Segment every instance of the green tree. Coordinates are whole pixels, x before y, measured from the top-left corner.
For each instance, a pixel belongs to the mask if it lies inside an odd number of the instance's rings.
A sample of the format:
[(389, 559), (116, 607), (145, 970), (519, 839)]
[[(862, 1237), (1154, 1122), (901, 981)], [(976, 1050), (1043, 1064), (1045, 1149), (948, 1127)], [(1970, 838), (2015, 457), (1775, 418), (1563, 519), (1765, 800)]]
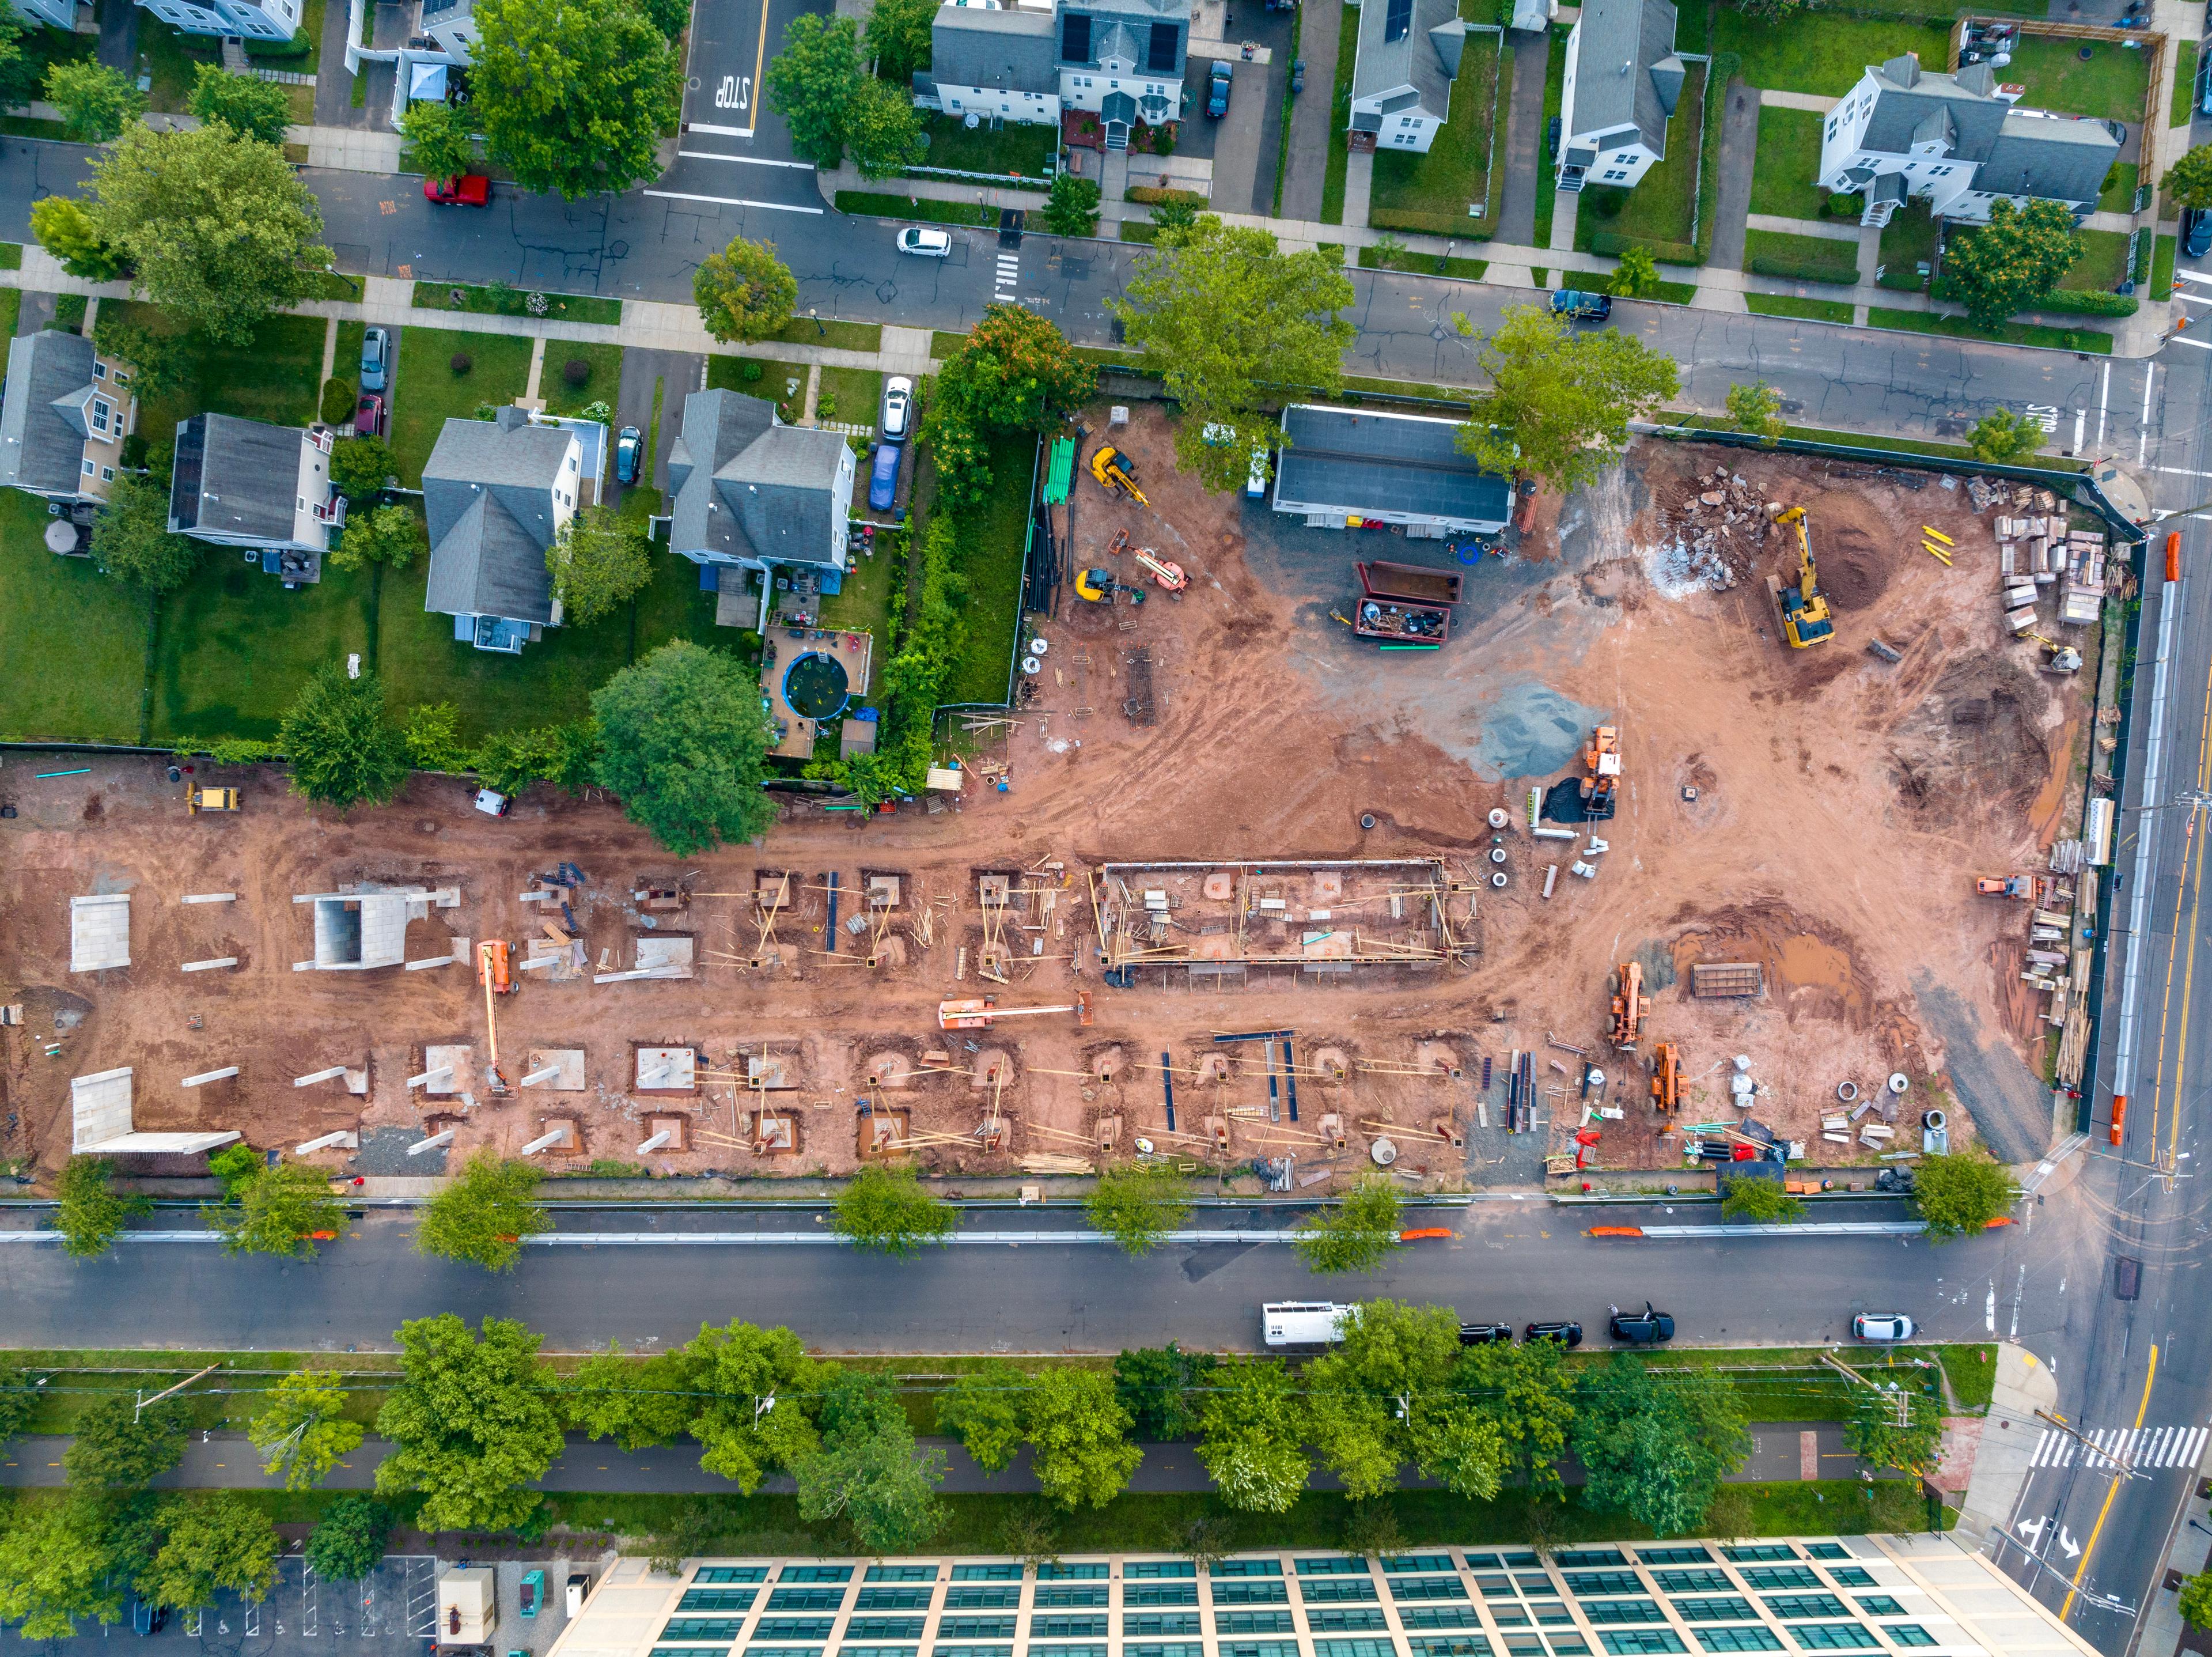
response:
[(694, 856), (724, 841), (746, 841), (763, 832), (774, 818), (775, 807), (761, 789), (769, 733), (757, 690), (728, 655), (681, 640), (667, 643), (614, 676), (592, 697), (592, 707), (603, 744), (596, 770), (598, 781), (622, 798), (629, 819), (646, 828), (664, 848), (678, 856)]
[(569, 1377), (567, 1400), (568, 1423), (594, 1440), (611, 1436), (627, 1453), (670, 1442), (688, 1429), (696, 1401), (684, 1395), (684, 1360), (679, 1353), (664, 1352), (642, 1359), (625, 1355), (618, 1343), (611, 1342), (607, 1349), (587, 1358)]
[(951, 1386), (936, 1395), (935, 1416), (939, 1430), (957, 1438), (975, 1461), (988, 1471), (1000, 1471), (1011, 1464), (1023, 1441), (1024, 1403), (1031, 1381), (1028, 1374), (1006, 1362), (993, 1360), (959, 1375)]
[(380, 1562), (393, 1521), (390, 1511), (372, 1497), (358, 1495), (340, 1496), (327, 1507), (306, 1540), (305, 1558), (320, 1579), (353, 1582), (368, 1575)]
[(846, 111), (863, 78), (853, 19), (802, 13), (786, 25), (781, 52), (770, 61), (765, 79), (768, 107), (788, 123), (794, 150), (820, 168), (835, 168), (843, 158)]
[(127, 1220), (151, 1211), (150, 1200), (137, 1194), (118, 1195), (112, 1190), (114, 1163), (103, 1158), (74, 1154), (63, 1167), (58, 1184), (55, 1228), (61, 1234), (65, 1252), (77, 1258), (94, 1258), (106, 1252)]
[(250, 1145), (236, 1140), (209, 1155), (207, 1171), (209, 1175), (221, 1183), (226, 1201), (236, 1202), (243, 1187), (259, 1176), (265, 1165), (264, 1158)]
[(34, 101), (39, 88), (39, 64), (24, 48), (21, 41), (33, 33), (33, 24), (11, 10), (0, 15), (0, 102), (12, 107)]
[(1164, 1348), (1124, 1350), (1117, 1355), (1113, 1367), (1116, 1396), (1132, 1418), (1133, 1432), (1142, 1440), (1158, 1441), (1182, 1438), (1195, 1432), (1200, 1425), (1201, 1393), (1209, 1385), (1219, 1362), (1212, 1354), (1184, 1351), (1172, 1340)]
[(700, 1335), (683, 1349), (681, 1374), (698, 1407), (690, 1430), (704, 1447), (701, 1466), (735, 1483), (742, 1494), (750, 1496), (766, 1472), (791, 1466), (816, 1447), (817, 1432), (802, 1400), (821, 1391), (836, 1372), (836, 1367), (809, 1358), (797, 1336), (782, 1326), (767, 1329), (735, 1320), (723, 1327), (702, 1325)]
[(1747, 1419), (1732, 1380), (1697, 1370), (1677, 1372), (1662, 1383), (1638, 1359), (1621, 1352), (1580, 1381), (1573, 1443), (1587, 1472), (1583, 1501), (1589, 1508), (1625, 1511), (1661, 1536), (1692, 1532), (1698, 1527), (1726, 1474), (1740, 1469), (1750, 1448)]
[(1519, 1483), (1540, 1494), (1561, 1495), (1565, 1488), (1556, 1464), (1565, 1453), (1576, 1415), (1573, 1385), (1566, 1368), (1566, 1350), (1559, 1342), (1538, 1341), (1522, 1343), (1503, 1341), (1473, 1347), (1463, 1351), (1453, 1367), (1452, 1385), (1472, 1402), (1477, 1410), (1496, 1423), (1503, 1440), (1506, 1468)]
[(1771, 441), (1783, 436), (1787, 426), (1780, 413), (1781, 395), (1762, 381), (1752, 384), (1733, 384), (1727, 394), (1726, 407), (1735, 429)]
[(535, 782), (549, 781), (572, 795), (580, 795), (595, 784), (601, 745), (596, 722), (588, 718), (562, 725), (519, 731), (495, 732), (487, 736), (476, 751), (476, 767), (482, 785), (510, 795), (518, 795)]
[(1590, 480), (1626, 448), (1629, 423), (1677, 393), (1680, 381), (1674, 361), (1617, 329), (1576, 333), (1564, 320), (1533, 307), (1508, 307), (1501, 326), (1484, 346), (1480, 360), (1492, 383), (1459, 436), (1460, 447), (1498, 475), (1534, 474), (1564, 493)]
[[(337, 440), (332, 446), (328, 466), (331, 483), (356, 510), (372, 503), (398, 472), (396, 459), (387, 442), (377, 436), (363, 435)], [(350, 523), (347, 527), (349, 535), (355, 526)]]
[(1942, 1459), (1943, 1428), (1940, 1407), (1934, 1398), (1893, 1382), (1884, 1386), (1854, 1386), (1844, 1434), (1846, 1447), (1872, 1470), (1894, 1469), (1923, 1478), (1936, 1471)]
[(933, 27), (938, 0), (875, 0), (865, 26), (865, 45), (867, 54), (872, 58), (874, 73), (886, 82), (902, 88), (909, 85), (915, 74), (930, 67), (933, 52)]
[(1203, 1440), (1197, 1451), (1227, 1506), (1241, 1511), (1280, 1514), (1290, 1510), (1306, 1487), (1311, 1468), (1304, 1446), (1308, 1412), (1281, 1361), (1277, 1360), (1224, 1364), (1214, 1374), (1214, 1386), (1200, 1412)]
[(800, 1457), (793, 1467), (801, 1518), (812, 1524), (842, 1517), (851, 1527), (863, 1550), (878, 1555), (911, 1552), (925, 1545), (942, 1526), (944, 1514), (934, 1495), (947, 1465), (944, 1452), (933, 1449), (918, 1455), (914, 1435), (890, 1380), (880, 1373), (852, 1371), (840, 1374), (822, 1401), (819, 1445)]
[(775, 243), (738, 238), (702, 260), (695, 277), (694, 295), (705, 329), (717, 340), (756, 342), (780, 333), (791, 320), (797, 295), (796, 279), (776, 254)]
[(411, 767), (419, 770), (453, 772), (467, 770), (471, 755), (459, 734), (459, 709), (453, 702), (419, 704), (410, 713), (403, 731)]
[(104, 143), (116, 138), (146, 111), (149, 101), (124, 74), (91, 59), (60, 59), (48, 68), (45, 85), (46, 98), (62, 115), (65, 137), (78, 143)]
[(1662, 283), (1653, 255), (1648, 248), (1639, 246), (1632, 246), (1625, 250), (1610, 277), (1608, 290), (1613, 296), (1632, 299), (1643, 298), (1656, 292)]
[(1801, 1198), (1787, 1191), (1781, 1181), (1747, 1176), (1729, 1177), (1724, 1170), (1720, 1177), (1723, 1197), (1722, 1219), (1729, 1223), (1791, 1224), (1803, 1217), (1804, 1205)]
[(1024, 1428), (1032, 1450), (1032, 1470), (1044, 1497), (1071, 1512), (1085, 1501), (1101, 1508), (1119, 1495), (1143, 1456), (1140, 1448), (1127, 1441), (1131, 1419), (1116, 1398), (1112, 1376), (1103, 1372), (1054, 1366), (1034, 1376), (1024, 1400)]
[(393, 797), (407, 778), (407, 758), (404, 735), (386, 720), (381, 685), (374, 673), (349, 679), (343, 664), (332, 663), (318, 669), (283, 719), (277, 740), (291, 767), (293, 790), (304, 797), (344, 809), (357, 803), (382, 804)]
[(922, 123), (909, 92), (865, 76), (854, 85), (845, 102), (842, 125), (842, 138), (862, 178), (873, 180), (892, 177), (925, 160)]
[[(1970, 429), (1969, 441), (1974, 457), (1989, 464), (2007, 464), (2028, 459), (2041, 447), (2044, 435), (2034, 422), (2000, 407), (1981, 419)], [(2207, 146), (2205, 153), (2212, 154), (2212, 146)]]
[(659, 174), (659, 139), (677, 128), (683, 72), (668, 38), (629, 0), (478, 0), (475, 15), (481, 33), (471, 72), (471, 113), (493, 159), (507, 166), (524, 191), (558, 193), (572, 200), (604, 191), (618, 192)]
[(1090, 399), (1096, 388), (1096, 369), (1076, 356), (1071, 343), (1052, 322), (1018, 305), (994, 302), (938, 375), (925, 418), (925, 440), (935, 459), (939, 502), (958, 510), (979, 507), (989, 496), (993, 480), (988, 436), (1002, 432), (1024, 429), (1044, 433)]
[(104, 310), (94, 324), (93, 337), (98, 352), (129, 365), (131, 393), (143, 401), (162, 398), (189, 388), (195, 369), (190, 347), (181, 336), (158, 333), (126, 320), (119, 311)]
[(518, 1321), (486, 1317), (476, 1334), (455, 1314), (404, 1322), (398, 1331), (403, 1379), (379, 1411), (375, 1430), (393, 1441), (393, 1449), (377, 1468), (375, 1489), (380, 1495), (420, 1494), (423, 1498), (416, 1522), (425, 1530), (504, 1530), (520, 1526), (536, 1513), (543, 1498), (525, 1487), (542, 1476), (563, 1447), (562, 1429), (546, 1369), (537, 1355), (542, 1339)]
[(81, 203), (71, 198), (52, 195), (40, 198), (29, 210), (32, 235), (60, 262), (69, 274), (88, 280), (103, 282), (117, 279), (127, 268), (122, 253), (102, 236), (94, 219)]
[(398, 504), (357, 508), (344, 524), (340, 542), (327, 555), (333, 567), (351, 571), (380, 565), (397, 572), (409, 568), (418, 557), (428, 557), (428, 542), (422, 520), (411, 506)]
[(1184, 1225), (1192, 1212), (1187, 1181), (1168, 1162), (1143, 1161), (1111, 1166), (1102, 1172), (1086, 1201), (1086, 1210), (1093, 1226), (1109, 1235), (1129, 1255), (1139, 1257), (1151, 1252), (1170, 1232)]
[(422, 99), (410, 103), (401, 118), (400, 129), (406, 148), (406, 163), (429, 179), (448, 180), (468, 172), (477, 163), (477, 148), (469, 119), (456, 107), (442, 100)]
[(673, 43), (681, 34), (688, 24), (690, 14), (690, 0), (638, 0), (647, 17)]
[[(1139, 261), (1125, 290), (1127, 297), (1108, 302), (1147, 368), (1161, 374), (1164, 393), (1184, 411), (1176, 441), (1177, 464), (1217, 492), (1243, 488), (1254, 447), (1276, 448), (1284, 440), (1279, 421), (1269, 410), (1282, 400), (1285, 387), (1309, 387), (1319, 398), (1333, 397), (1342, 387), (1342, 356), (1358, 336), (1355, 326), (1338, 314), (1356, 297), (1338, 255), (1319, 250), (1285, 255), (1272, 234), (1255, 228), (1227, 226), (1215, 215), (1202, 215), (1189, 231), (1159, 243)], [(1208, 424), (1228, 427), (1237, 441), (1209, 445), (1203, 436)]]
[(169, 492), (151, 481), (121, 472), (109, 484), (107, 500), (94, 517), (91, 548), (92, 561), (101, 574), (153, 595), (175, 589), (191, 577), (205, 551), (204, 544), (168, 531)]
[(331, 255), (318, 241), (324, 226), (315, 197), (278, 149), (216, 125), (170, 132), (135, 125), (94, 167), (89, 210), (96, 233), (131, 265), (138, 290), (189, 330), (203, 331), (220, 344), (249, 344), (256, 325), (274, 311), (308, 296), (315, 274), (327, 268)]
[(611, 507), (596, 506), (579, 509), (560, 529), (544, 556), (565, 624), (581, 627), (614, 612), (652, 582), (651, 545), (641, 521)]
[[(2188, 1624), (2197, 1629), (2212, 1629), (2212, 1569), (2187, 1577), (2179, 1593), (2178, 1612)], [(8, 1615), (4, 1599), (0, 1599), (0, 1617)]]
[(1150, 222), (1156, 231), (1156, 241), (1188, 233), (1195, 228), (1200, 216), (1199, 204), (1185, 199), (1172, 199), (1152, 204), (1149, 210)]
[(1354, 1501), (1368, 1500), (1398, 1487), (1400, 1468), (1408, 1461), (1468, 1500), (1488, 1500), (1497, 1493), (1507, 1456), (1497, 1422), (1480, 1413), (1449, 1384), (1460, 1352), (1457, 1316), (1449, 1307), (1415, 1307), (1384, 1299), (1362, 1303), (1357, 1318), (1346, 1319), (1340, 1344), (1306, 1367), (1310, 1432), (1322, 1458)]
[(1971, 234), (1950, 236), (1942, 259), (1942, 277), (1977, 325), (1993, 327), (2048, 295), (2080, 257), (2082, 247), (2066, 205), (2056, 200), (2033, 200), (2023, 213), (2008, 197), (1992, 202), (1988, 221)]
[(1053, 180), (1045, 210), (1045, 228), (1054, 235), (1073, 237), (1089, 237), (1096, 233), (1100, 215), (1102, 194), (1097, 180), (1062, 171)]
[(31, 1380), (21, 1361), (10, 1357), (0, 1357), (0, 1446), (18, 1436), (27, 1429), (37, 1406), (40, 1389)]
[(1299, 1225), (1292, 1245), (1310, 1270), (1319, 1273), (1367, 1272), (1381, 1264), (1398, 1246), (1403, 1213), (1398, 1192), (1387, 1177), (1362, 1177), (1337, 1206), (1316, 1211)]
[(1914, 1167), (1914, 1197), (1927, 1236), (1936, 1241), (1981, 1231), (2020, 1200), (2021, 1191), (2008, 1169), (1978, 1150), (1924, 1156)]
[(178, 1465), (185, 1450), (191, 1407), (176, 1397), (139, 1408), (135, 1398), (120, 1395), (96, 1401), (79, 1416), (63, 1459), (69, 1486), (75, 1491), (137, 1491)]
[(285, 1374), (270, 1396), (270, 1403), (249, 1424), (248, 1437), (264, 1459), (264, 1471), (273, 1476), (282, 1471), (287, 1489), (297, 1491), (316, 1488), (341, 1459), (358, 1447), (366, 1435), (361, 1424), (343, 1419), (347, 1397), (338, 1378), (330, 1371), (307, 1368)]
[(954, 1207), (924, 1189), (912, 1167), (875, 1164), (861, 1169), (838, 1195), (831, 1223), (833, 1232), (861, 1247), (873, 1249), (900, 1258), (910, 1257), (926, 1244), (945, 1241), (959, 1226), (959, 1215)]
[(281, 1544), (270, 1520), (239, 1496), (226, 1492), (197, 1492), (163, 1504), (161, 1517), (165, 1536), (157, 1555), (135, 1584), (141, 1596), (156, 1604), (190, 1610), (212, 1604), (218, 1592), (228, 1589), (252, 1605), (264, 1600), (275, 1580)]
[(111, 1625), (121, 1619), (126, 1579), (107, 1570), (97, 1505), (82, 1499), (58, 1503), (14, 1503), (0, 1535), (0, 1623), (18, 1623), (17, 1633), (25, 1642), (71, 1638), (81, 1618)]
[(2167, 169), (2161, 182), (2179, 206), (2193, 210), (2212, 206), (2212, 145), (2199, 145), (2191, 149)]
[(550, 1230), (552, 1221), (535, 1198), (540, 1177), (532, 1165), (483, 1149), (471, 1154), (455, 1178), (447, 1182), (432, 1197), (423, 1210), (416, 1245), (423, 1253), (471, 1262), (495, 1272), (510, 1270), (520, 1256), (522, 1239)]
[(223, 1234), (225, 1254), (258, 1253), (293, 1258), (313, 1258), (317, 1252), (313, 1233), (337, 1233), (343, 1225), (343, 1210), (330, 1193), (326, 1176), (310, 1167), (286, 1163), (266, 1168), (238, 1189), (231, 1203), (204, 1211), (212, 1228)]
[(284, 143), (292, 119), (290, 102), (286, 87), (251, 76), (230, 74), (218, 65), (203, 63), (195, 67), (195, 82), (186, 101), (189, 112), (204, 122), (222, 121), (238, 134), (277, 147)]

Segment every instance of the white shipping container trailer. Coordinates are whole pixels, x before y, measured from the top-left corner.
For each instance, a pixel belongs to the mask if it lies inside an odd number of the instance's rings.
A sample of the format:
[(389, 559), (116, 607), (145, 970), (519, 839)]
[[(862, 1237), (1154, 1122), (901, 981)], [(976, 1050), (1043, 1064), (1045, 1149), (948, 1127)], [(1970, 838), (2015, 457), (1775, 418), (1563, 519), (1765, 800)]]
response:
[(1345, 1323), (1357, 1316), (1358, 1307), (1326, 1302), (1285, 1302), (1262, 1304), (1264, 1341), (1269, 1347), (1330, 1344), (1342, 1339)]

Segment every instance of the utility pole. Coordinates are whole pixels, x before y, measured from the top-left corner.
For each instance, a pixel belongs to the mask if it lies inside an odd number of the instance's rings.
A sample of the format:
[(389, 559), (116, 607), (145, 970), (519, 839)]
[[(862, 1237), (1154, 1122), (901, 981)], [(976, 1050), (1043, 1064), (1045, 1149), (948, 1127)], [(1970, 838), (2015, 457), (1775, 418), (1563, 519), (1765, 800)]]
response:
[(1901, 1429), (1911, 1428), (1911, 1396), (1893, 1382), (1885, 1386), (1875, 1381), (1829, 1353), (1820, 1354), (1822, 1362), (1852, 1380), (1880, 1394), (1885, 1394), (1896, 1426)]
[(2090, 1456), (2108, 1463), (2127, 1478), (2148, 1481), (2150, 1475), (2121, 1463), (2116, 1456), (2097, 1446), (2061, 1417), (2039, 1408), (2033, 1411), (2035, 1417), (2043, 1420), (2081, 1445)]
[(138, 1397), (134, 1413), (134, 1423), (145, 1408), (180, 1391), (222, 1366), (219, 1361), (151, 1398)]

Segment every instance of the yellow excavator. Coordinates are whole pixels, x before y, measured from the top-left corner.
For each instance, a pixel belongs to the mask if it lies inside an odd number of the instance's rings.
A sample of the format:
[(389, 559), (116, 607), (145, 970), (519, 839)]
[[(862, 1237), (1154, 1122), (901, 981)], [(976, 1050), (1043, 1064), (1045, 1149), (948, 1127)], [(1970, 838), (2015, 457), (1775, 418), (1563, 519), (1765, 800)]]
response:
[(1134, 465), (1124, 454), (1110, 445), (1102, 445), (1091, 457), (1091, 470), (1093, 477), (1109, 494), (1124, 493), (1138, 505), (1149, 507), (1149, 502), (1136, 484)]
[(1800, 649), (1832, 639), (1834, 632), (1830, 607), (1824, 591), (1819, 587), (1816, 564), (1810, 548), (1806, 511), (1802, 505), (1784, 511), (1775, 521), (1783, 527), (1795, 527), (1800, 553), (1798, 577), (1786, 590), (1776, 576), (1768, 576), (1769, 591), (1778, 604), (1784, 637), (1790, 648)]

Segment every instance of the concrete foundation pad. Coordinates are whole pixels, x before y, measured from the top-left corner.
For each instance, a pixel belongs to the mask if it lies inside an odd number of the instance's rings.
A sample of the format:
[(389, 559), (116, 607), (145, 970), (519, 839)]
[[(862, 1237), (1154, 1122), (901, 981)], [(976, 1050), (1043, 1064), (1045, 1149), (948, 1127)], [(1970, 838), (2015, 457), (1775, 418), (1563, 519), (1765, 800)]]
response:
[(535, 1087), (554, 1092), (580, 1092), (585, 1089), (585, 1049), (532, 1049), (526, 1054), (522, 1073), (526, 1076), (550, 1067), (556, 1067), (558, 1074), (549, 1081), (531, 1084)]

